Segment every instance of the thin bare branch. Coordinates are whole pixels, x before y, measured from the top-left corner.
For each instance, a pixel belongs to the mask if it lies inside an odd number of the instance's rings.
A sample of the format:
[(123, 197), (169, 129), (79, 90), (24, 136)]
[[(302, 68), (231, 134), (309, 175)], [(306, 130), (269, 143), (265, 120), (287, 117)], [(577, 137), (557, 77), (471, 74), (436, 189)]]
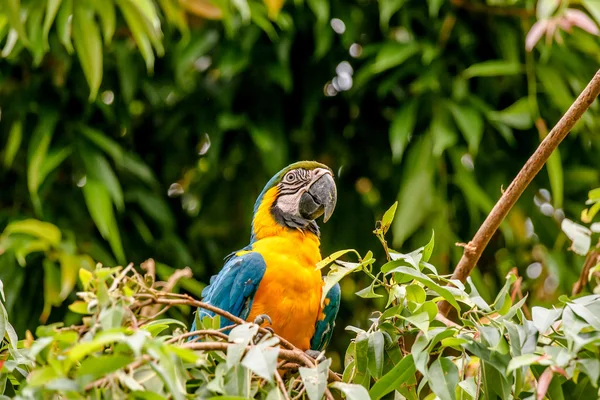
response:
[[(536, 150), (498, 201), (471, 241), (465, 247), (464, 252), (451, 278), (464, 282), (475, 267), (483, 251), (502, 222), (524, 191), (546, 162), (550, 156), (584, 113), (600, 94), (600, 69), (594, 76), (587, 86)], [(441, 302), (438, 307), (443, 315), (447, 315), (451, 307), (447, 302)]]

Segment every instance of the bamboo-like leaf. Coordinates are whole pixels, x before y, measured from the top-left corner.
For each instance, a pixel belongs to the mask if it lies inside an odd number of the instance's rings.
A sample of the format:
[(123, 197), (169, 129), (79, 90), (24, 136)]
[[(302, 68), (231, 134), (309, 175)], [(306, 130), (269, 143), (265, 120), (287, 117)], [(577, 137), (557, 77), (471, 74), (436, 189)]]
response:
[(58, 114), (53, 111), (45, 111), (40, 115), (40, 119), (31, 139), (29, 147), (27, 172), (28, 182), (28, 187), (32, 202), (37, 213), (41, 215), (42, 209), (38, 194), (38, 190), (45, 177), (42, 168), (58, 119)]
[(115, 215), (109, 192), (103, 183), (89, 176), (86, 183), (83, 187), (83, 193), (88, 210), (96, 226), (104, 238), (108, 240), (115, 256), (120, 264), (125, 264), (125, 257)]
[(151, 41), (146, 31), (145, 26), (144, 15), (140, 13), (138, 9), (128, 0), (116, 0), (128, 26), (146, 63), (146, 68), (150, 73), (153, 71), (155, 59)]
[(43, 42), (45, 51), (49, 51), (48, 35), (54, 21), (60, 8), (62, 0), (48, 0), (46, 4), (46, 13), (44, 18), (43, 27)]
[(21, 0), (4, 0), (4, 3), (8, 11), (9, 21), (12, 26), (18, 34), (19, 39), (27, 46), (31, 45), (30, 44), (25, 29), (22, 19), (22, 13), (23, 7), (21, 4)]
[(116, 28), (116, 12), (115, 5), (113, 0), (103, 0), (101, 1), (96, 1), (92, 2), (96, 12), (99, 16), (102, 24), (102, 31), (105, 45), (110, 45)]
[(58, 35), (60, 41), (66, 49), (69, 54), (73, 54), (74, 50), (73, 45), (71, 39), (72, 23), (73, 13), (73, 0), (63, 0), (57, 14), (56, 19), (56, 27)]
[(90, 89), (89, 101), (93, 101), (97, 96), (101, 82), (103, 73), (103, 56), (102, 41), (99, 29), (94, 18), (94, 12), (92, 8), (88, 6), (86, 2), (75, 1), (73, 5), (73, 15), (72, 26), (73, 38), (76, 51)]

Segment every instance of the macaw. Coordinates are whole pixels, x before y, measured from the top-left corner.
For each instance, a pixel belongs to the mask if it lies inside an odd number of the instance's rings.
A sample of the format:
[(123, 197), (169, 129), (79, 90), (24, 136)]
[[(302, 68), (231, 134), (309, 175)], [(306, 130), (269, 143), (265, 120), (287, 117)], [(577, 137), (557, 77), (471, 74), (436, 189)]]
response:
[[(319, 228), (315, 219), (323, 215), (323, 221), (327, 222), (334, 210), (337, 199), (337, 192), (331, 169), (324, 165), (313, 161), (302, 161), (287, 166), (270, 179), (255, 202), (250, 241), (249, 245), (227, 256), (222, 270), (210, 279), (210, 283), (202, 292), (203, 301), (229, 312), (247, 321), (261, 323), (268, 320), (274, 332), (309, 354), (325, 350), (331, 338), (340, 303), (340, 287), (336, 284), (327, 294), (324, 302), (321, 301), (324, 284), (321, 272), (316, 269), (316, 264), (321, 261)], [(199, 317), (212, 316), (212, 312), (198, 308)], [(220, 327), (231, 325), (231, 321), (221, 317)], [(196, 330), (194, 321), (192, 331)]]

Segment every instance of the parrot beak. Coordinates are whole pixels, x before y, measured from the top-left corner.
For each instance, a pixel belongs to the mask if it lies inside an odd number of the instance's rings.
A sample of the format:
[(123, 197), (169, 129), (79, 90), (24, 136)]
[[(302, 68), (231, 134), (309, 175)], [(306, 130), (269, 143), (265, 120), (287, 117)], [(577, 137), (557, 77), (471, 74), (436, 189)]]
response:
[(323, 221), (327, 222), (331, 216), (335, 208), (337, 199), (337, 189), (332, 175), (328, 170), (323, 170), (323, 173), (318, 175), (300, 199), (299, 210), (302, 217), (312, 220), (324, 215)]

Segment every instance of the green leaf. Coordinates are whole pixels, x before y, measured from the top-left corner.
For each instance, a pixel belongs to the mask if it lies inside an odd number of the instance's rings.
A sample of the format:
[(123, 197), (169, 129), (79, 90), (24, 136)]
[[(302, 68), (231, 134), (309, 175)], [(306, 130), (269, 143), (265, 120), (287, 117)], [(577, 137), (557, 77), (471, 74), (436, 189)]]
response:
[(126, 336), (122, 333), (118, 332), (104, 332), (99, 334), (90, 341), (88, 342), (80, 342), (71, 348), (67, 355), (68, 360), (72, 362), (76, 362), (81, 360), (91, 354), (100, 351), (106, 346), (113, 343), (125, 341)]
[(540, 361), (543, 358), (539, 355), (530, 353), (529, 354), (525, 354), (512, 358), (509, 363), (507, 369), (506, 373), (509, 374), (513, 372), (513, 371), (517, 369), (525, 366), (529, 366)]
[(46, 12), (43, 23), (43, 36), (44, 48), (47, 52), (49, 50), (48, 35), (49, 33), (55, 18), (61, 5), (62, 0), (48, 0), (46, 6)]
[(79, 1), (75, 1), (73, 5), (72, 34), (77, 55), (80, 62), (86, 79), (90, 89), (89, 101), (93, 101), (97, 96), (102, 79), (103, 71), (103, 52), (101, 35), (95, 20), (93, 9), (88, 6), (86, 2)]
[(361, 385), (345, 383), (341, 382), (334, 382), (331, 386), (336, 389), (342, 392), (347, 400), (361, 400), (369, 398), (369, 394), (365, 388)]
[(559, 2), (555, 0), (538, 0), (536, 10), (536, 16), (538, 20), (547, 19), (552, 16), (558, 7), (559, 6)]
[(416, 371), (412, 355), (409, 355), (404, 358), (397, 364), (371, 387), (369, 394), (372, 399), (379, 399), (391, 392), (397, 389), (404, 384), (411, 378), (413, 378)]
[(386, 264), (382, 269), (385, 267), (388, 273), (397, 273), (406, 274), (440, 295), (460, 312), (460, 308), (452, 293), (435, 282), (430, 278), (421, 272), (409, 267), (401, 266), (396, 266), (401, 264), (405, 261), (401, 260), (402, 261), (393, 261)]
[(552, 193), (553, 205), (555, 209), (562, 209), (563, 205), (564, 189), (564, 185), (563, 168), (559, 149), (556, 148), (547, 161), (546, 166), (548, 172)]
[(428, 377), (430, 386), (433, 392), (442, 400), (452, 400), (456, 399), (455, 391), (459, 380), (458, 369), (452, 361), (445, 357), (440, 357), (432, 363), (428, 370)]
[(503, 60), (489, 60), (483, 62), (474, 64), (463, 71), (463, 75), (465, 78), (480, 77), (484, 77), (505, 76), (521, 74), (523, 71), (522, 65), (513, 61)]
[(41, 221), (34, 219), (28, 219), (26, 220), (11, 222), (5, 229), (3, 235), (18, 234), (24, 234), (39, 238), (56, 247), (60, 246), (61, 238), (61, 231), (54, 225), (50, 223)]
[(593, 16), (598, 24), (600, 24), (600, 3), (595, 0), (581, 0), (582, 5), (586, 8), (589, 13)]
[(406, 287), (406, 298), (407, 300), (418, 304), (422, 304), (425, 302), (426, 298), (426, 293), (424, 289), (420, 286), (416, 284), (411, 284), (407, 286)]
[(140, 11), (130, 0), (116, 0), (128, 26), (146, 63), (146, 67), (148, 72), (152, 73), (154, 66), (155, 58), (150, 38), (146, 31), (146, 23), (150, 23), (144, 20), (145, 16)]
[(381, 31), (387, 31), (389, 28), (389, 22), (392, 17), (406, 2), (406, 0), (379, 0), (379, 10), (380, 18), (379, 22)]
[(370, 334), (368, 340), (368, 369), (371, 375), (375, 378), (381, 377), (383, 371), (385, 339), (382, 333), (377, 331)]
[(342, 256), (350, 252), (354, 252), (360, 259), (360, 254), (354, 249), (348, 249), (344, 250), (336, 251), (327, 257), (316, 264), (316, 268), (317, 270), (321, 269), (325, 267)]
[(106, 355), (103, 355), (99, 357), (92, 357), (85, 359), (77, 370), (76, 376), (85, 383), (88, 383), (108, 375), (126, 366), (134, 361), (133, 357), (119, 354), (110, 354)]
[(424, 262), (428, 262), (433, 252), (434, 246), (435, 241), (434, 240), (435, 233), (432, 229), (432, 235), (430, 240), (425, 246), (423, 249), (422, 256), (422, 261)]
[(386, 234), (393, 221), (396, 211), (398, 205), (398, 201), (396, 201), (384, 214), (381, 221), (381, 228), (383, 232), (384, 236)]
[(469, 147), (469, 152), (472, 154), (476, 154), (483, 135), (484, 129), (483, 116), (473, 107), (465, 106), (453, 103), (449, 103), (449, 108), (456, 123), (463, 135)]
[(119, 181), (110, 165), (106, 159), (102, 154), (88, 146), (79, 146), (79, 152), (81, 157), (84, 162), (88, 179), (91, 179), (102, 183), (111, 195), (115, 205), (120, 212), (124, 209), (124, 199), (122, 189)]
[(41, 115), (30, 142), (28, 154), (27, 182), (30, 195), (37, 213), (41, 215), (41, 203), (38, 194), (38, 190), (45, 177), (43, 174), (43, 166), (48, 150), (58, 119), (58, 114), (53, 111), (43, 111)]
[(73, 0), (63, 0), (58, 12), (56, 19), (56, 27), (60, 42), (64, 45), (66, 49), (69, 54), (73, 54), (74, 50), (71, 39), (72, 22), (73, 8)]
[(109, 192), (102, 182), (96, 180), (89, 177), (82, 189), (88, 210), (96, 226), (104, 238), (108, 240), (117, 259), (121, 264), (125, 264), (125, 257), (118, 228), (116, 219)]
[(93, 8), (94, 6), (96, 12), (100, 17), (102, 25), (102, 31), (105, 45), (110, 45), (115, 31), (116, 25), (116, 16), (115, 5), (112, 0), (105, 0), (101, 1), (96, 1), (92, 2)]
[(21, 16), (22, 11), (25, 7), (22, 6), (20, 0), (4, 0), (4, 3), (7, 8), (9, 21), (14, 30), (18, 33), (19, 38), (26, 46), (30, 45)]
[(4, 165), (6, 169), (10, 168), (18, 151), (21, 144), (23, 135), (22, 130), (22, 123), (20, 120), (14, 122), (9, 133), (8, 139), (6, 145), (4, 153)]
[(417, 100), (411, 99), (400, 107), (390, 125), (389, 136), (393, 159), (394, 163), (399, 163), (401, 160), (410, 138), (414, 131), (417, 117)]
[(489, 118), (494, 121), (501, 122), (511, 127), (523, 130), (530, 129), (533, 125), (533, 121), (529, 105), (529, 101), (527, 97), (523, 97), (510, 106), (501, 111), (489, 112)]
[(59, 296), (61, 300), (65, 300), (74, 288), (81, 264), (81, 260), (78, 256), (62, 252), (59, 256), (59, 260), (61, 267), (61, 290)]

